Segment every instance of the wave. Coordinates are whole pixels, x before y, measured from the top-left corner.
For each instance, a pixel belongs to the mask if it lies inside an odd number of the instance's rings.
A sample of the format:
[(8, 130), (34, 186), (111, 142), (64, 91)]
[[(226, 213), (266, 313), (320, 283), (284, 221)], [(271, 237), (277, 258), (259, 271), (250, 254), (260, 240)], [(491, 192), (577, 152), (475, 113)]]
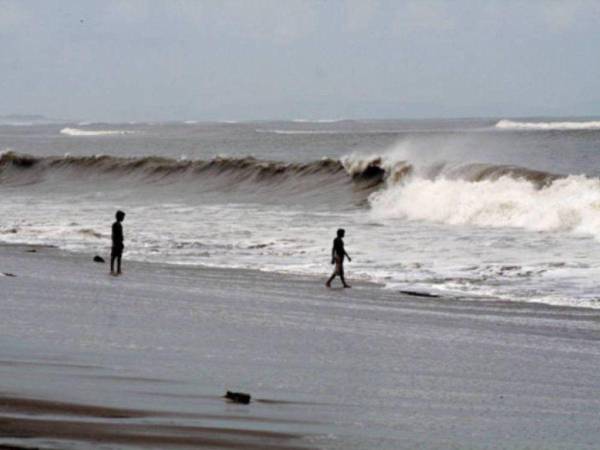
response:
[(496, 123), (495, 127), (500, 129), (515, 130), (600, 130), (600, 121), (572, 122), (522, 122), (507, 120), (501, 120)]
[[(581, 175), (562, 175), (516, 166), (479, 163), (455, 163), (439, 162), (422, 165), (380, 157), (368, 159), (354, 155), (345, 159), (344, 164), (348, 171), (362, 173), (377, 170), (381, 171), (382, 186), (369, 195), (368, 203), (375, 219), (395, 219), (414, 220), (453, 225), (502, 228), (518, 228), (536, 231), (553, 231), (583, 233), (600, 238), (600, 178)], [(368, 160), (369, 168), (363, 167)]]
[[(214, 123), (223, 124), (235, 124), (239, 123), (239, 121), (233, 120), (219, 120), (214, 122)], [(202, 122), (198, 120), (187, 120), (182, 122), (184, 123), (182, 124), (189, 125), (194, 125), (201, 124)]]
[(440, 164), (436, 167), (411, 169), (411, 176), (402, 178), (400, 182), (395, 182), (388, 176), (385, 187), (371, 194), (368, 200), (373, 216), (380, 219), (403, 219), (424, 221), (452, 225), (464, 225), (500, 228), (518, 228), (536, 231), (554, 231), (584, 233), (600, 238), (600, 179), (583, 175), (560, 175), (513, 166), (481, 164), (466, 164), (451, 166)]
[(70, 136), (84, 137), (91, 136), (98, 136), (119, 135), (132, 134), (136, 132), (129, 130), (84, 130), (76, 128), (67, 128), (60, 129), (60, 133)]
[(23, 171), (34, 170), (38, 173), (45, 173), (69, 170), (73, 174), (79, 174), (86, 177), (94, 174), (105, 175), (138, 181), (181, 181), (191, 182), (219, 177), (227, 179), (228, 183), (295, 183), (300, 190), (304, 177), (320, 177), (323, 184), (342, 180), (351, 181), (358, 186), (370, 188), (384, 186), (390, 188), (400, 184), (422, 178), (431, 180), (442, 179), (470, 182), (495, 181), (504, 178), (524, 181), (539, 189), (550, 185), (563, 176), (516, 166), (477, 163), (453, 164), (442, 162), (420, 166), (404, 160), (389, 160), (381, 156), (350, 155), (339, 160), (328, 158), (307, 162), (286, 162), (262, 160), (251, 157), (230, 157), (222, 156), (207, 160), (190, 160), (183, 158), (176, 159), (152, 156), (137, 158), (118, 157), (106, 155), (86, 156), (74, 156), (70, 155), (39, 157), (9, 151), (0, 153), (0, 184), (10, 173), (23, 177)]
[(404, 160), (394, 161), (381, 156), (351, 155), (340, 160), (327, 158), (314, 161), (298, 163), (261, 160), (250, 157), (219, 157), (208, 160), (181, 160), (157, 157), (127, 158), (102, 155), (82, 157), (68, 156), (38, 157), (10, 152), (0, 154), (0, 185), (17, 186), (58, 182), (59, 189), (65, 189), (65, 183), (79, 183), (76, 190), (90, 188), (96, 192), (105, 188), (134, 189), (157, 184), (162, 195), (196, 195), (200, 192), (226, 196), (234, 193), (236, 201), (246, 195), (252, 195), (254, 201), (270, 203), (308, 202), (312, 206), (332, 206), (344, 208), (350, 205), (367, 207), (375, 218), (420, 220), (453, 225), (470, 225), (488, 227), (515, 227), (533, 230), (582, 232), (600, 236), (600, 179), (581, 175), (560, 175), (516, 166), (475, 163), (438, 163), (423, 165)]
[(348, 119), (293, 119), (292, 122), (297, 123), (338, 123), (342, 122), (349, 121)]
[(450, 163), (442, 161), (424, 164), (417, 164), (409, 161), (374, 155), (369, 157), (361, 155), (351, 155), (341, 159), (342, 163), (349, 174), (366, 173), (372, 174), (377, 171), (380, 179), (385, 182), (388, 188), (418, 179), (436, 180), (436, 179), (459, 180), (473, 183), (487, 181), (496, 181), (502, 178), (510, 178), (516, 180), (521, 180), (531, 184), (538, 189), (549, 185), (554, 181), (565, 176), (513, 165), (481, 163)]
[(47, 182), (59, 182), (59, 187), (64, 187), (64, 181), (83, 183), (91, 189), (99, 190), (98, 183), (107, 183), (112, 187), (125, 185), (129, 189), (156, 184), (160, 186), (175, 185), (178, 193), (218, 192), (227, 193), (235, 192), (240, 195), (262, 195), (259, 200), (287, 202), (291, 198), (329, 196), (326, 202), (346, 204), (348, 200), (356, 204), (365, 203), (368, 195), (382, 183), (385, 176), (384, 170), (366, 163), (362, 167), (347, 170), (341, 161), (329, 158), (303, 163), (296, 163), (261, 160), (250, 157), (218, 157), (208, 160), (192, 160), (155, 157), (127, 158), (103, 155), (93, 156), (64, 156), (38, 157), (10, 152), (0, 154), (0, 185), (22, 186)]
[(284, 135), (318, 135), (322, 134), (325, 135), (329, 135), (346, 134), (350, 132), (345, 130), (297, 130), (275, 129), (259, 129), (254, 130), (258, 133), (266, 133)]

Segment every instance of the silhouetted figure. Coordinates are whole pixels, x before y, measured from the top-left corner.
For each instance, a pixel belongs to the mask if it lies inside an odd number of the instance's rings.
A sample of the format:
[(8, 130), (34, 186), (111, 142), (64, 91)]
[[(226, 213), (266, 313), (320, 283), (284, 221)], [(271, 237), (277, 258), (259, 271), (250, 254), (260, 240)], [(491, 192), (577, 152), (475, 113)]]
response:
[(337, 229), (337, 237), (333, 240), (332, 257), (332, 264), (335, 264), (335, 268), (333, 273), (326, 283), (326, 285), (329, 289), (331, 287), (331, 283), (336, 276), (340, 276), (344, 288), (350, 288), (351, 286), (346, 283), (344, 276), (344, 258), (347, 257), (350, 262), (351, 258), (345, 250), (344, 245), (343, 238), (345, 235), (345, 229)]
[[(121, 275), (121, 263), (122, 253), (124, 248), (123, 239), (123, 229), (121, 223), (125, 217), (125, 213), (120, 210), (116, 212), (116, 222), (113, 223), (112, 228), (112, 245), (111, 256), (110, 273), (113, 275)], [(117, 272), (114, 271), (114, 267), (115, 259), (117, 262)]]

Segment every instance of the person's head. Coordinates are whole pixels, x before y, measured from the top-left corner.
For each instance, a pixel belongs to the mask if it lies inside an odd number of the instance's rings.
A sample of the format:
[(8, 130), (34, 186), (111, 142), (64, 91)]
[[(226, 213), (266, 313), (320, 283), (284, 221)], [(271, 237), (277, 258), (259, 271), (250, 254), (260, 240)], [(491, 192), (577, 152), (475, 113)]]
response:
[(345, 236), (345, 230), (340, 228), (340, 229), (337, 230), (337, 237), (342, 238)]
[(123, 211), (119, 210), (116, 213), (116, 220), (120, 222), (122, 222), (123, 221), (125, 217), (125, 213)]

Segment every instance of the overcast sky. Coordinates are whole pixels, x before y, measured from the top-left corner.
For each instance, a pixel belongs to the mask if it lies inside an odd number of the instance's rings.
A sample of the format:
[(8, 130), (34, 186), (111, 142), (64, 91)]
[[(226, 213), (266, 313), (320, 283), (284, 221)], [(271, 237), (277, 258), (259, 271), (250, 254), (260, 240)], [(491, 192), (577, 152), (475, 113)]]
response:
[(0, 113), (38, 113), (57, 118), (100, 120), (158, 120), (298, 118), (359, 118), (565, 115), (600, 115), (600, 0), (475, 0), (469, 1), (389, 0), (236, 0), (0, 0)]

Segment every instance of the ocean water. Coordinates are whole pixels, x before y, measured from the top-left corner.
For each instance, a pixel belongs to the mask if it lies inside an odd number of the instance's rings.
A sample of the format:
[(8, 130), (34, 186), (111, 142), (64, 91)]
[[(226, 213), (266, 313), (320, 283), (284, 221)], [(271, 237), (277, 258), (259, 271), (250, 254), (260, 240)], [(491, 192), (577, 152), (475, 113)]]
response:
[(117, 209), (125, 210), (125, 269), (127, 259), (208, 266), (244, 268), (315, 275), (315, 283), (323, 283), (331, 271), (330, 249), (337, 227), (346, 228), (346, 248), (354, 260), (347, 266), (348, 278), (380, 282), (388, 289), (420, 291), (448, 297), (546, 303), (571, 306), (600, 307), (600, 296), (596, 287), (600, 274), (600, 120), (575, 118), (535, 119), (405, 120), (367, 121), (334, 120), (326, 121), (199, 122), (145, 123), (0, 123), (0, 242), (54, 245), (71, 251), (108, 255), (110, 244), (110, 227)]

